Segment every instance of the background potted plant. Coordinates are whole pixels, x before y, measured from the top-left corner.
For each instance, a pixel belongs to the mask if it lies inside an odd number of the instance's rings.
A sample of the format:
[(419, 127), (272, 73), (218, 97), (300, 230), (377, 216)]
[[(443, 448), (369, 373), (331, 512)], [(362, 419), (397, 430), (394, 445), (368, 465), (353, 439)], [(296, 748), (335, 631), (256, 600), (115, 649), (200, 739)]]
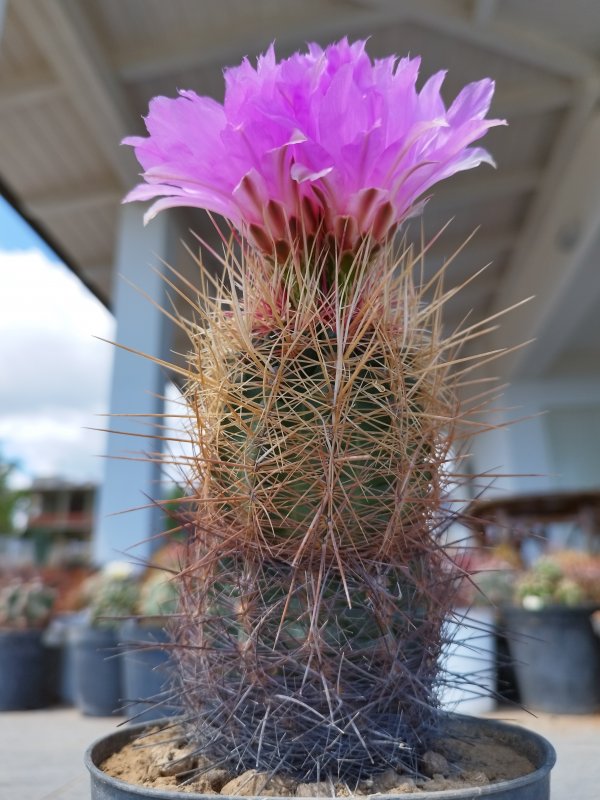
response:
[(166, 645), (171, 641), (168, 631), (169, 622), (177, 609), (178, 591), (172, 580), (162, 570), (152, 569), (139, 585), (139, 594), (135, 609), (136, 615), (122, 622), (118, 632), (121, 648), (124, 711), (132, 721), (145, 721), (166, 717), (176, 710), (171, 702), (170, 651)]
[[(173, 631), (180, 723), (185, 750), (175, 761), (202, 786), (207, 762), (237, 775), (221, 789), (225, 793), (332, 793), (334, 784), (375, 786), (397, 793), (435, 773), (445, 782), (453, 767), (438, 751), (443, 737), (493, 740), (495, 723), (450, 719), (439, 710), (440, 662), (445, 626), (454, 606), (455, 575), (444, 532), (458, 513), (448, 505), (447, 491), (465, 423), (481, 410), (481, 391), (460, 403), (465, 374), (456, 351), (485, 332), (486, 322), (443, 335), (440, 309), (455, 290), (444, 291), (442, 276), (423, 278), (422, 253), (405, 242), (393, 245), (398, 227), (421, 210), (424, 195), (437, 181), (491, 159), (486, 150), (469, 146), (500, 120), (486, 119), (494, 87), (488, 79), (466, 86), (448, 109), (440, 96), (441, 72), (416, 91), (419, 59), (370, 61), (363, 42), (342, 41), (323, 50), (316, 45), (277, 64), (271, 47), (254, 68), (247, 62), (226, 72), (225, 104), (184, 91), (178, 99), (155, 98), (146, 122), (151, 137), (131, 139), (146, 179), (127, 199), (156, 200), (147, 217), (168, 206), (191, 205), (224, 215), (232, 224), (231, 235), (223, 233), (222, 281), (202, 266), (198, 287), (169, 278), (176, 291), (188, 290), (193, 320), (177, 320), (189, 334), (191, 353), (181, 375), (193, 458), (186, 457), (189, 488), (179, 516), (190, 535), (186, 561), (176, 577), (180, 606)], [(514, 784), (491, 787), (499, 799), (518, 787), (547, 798), (552, 749), (526, 733), (503, 729), (533, 761)], [(95, 797), (132, 797), (139, 793), (97, 767), (136, 731), (97, 744), (89, 754)]]
[(44, 644), (53, 651), (53, 658), (56, 669), (56, 700), (66, 705), (75, 705), (73, 654), (72, 650), (68, 645), (69, 631), (74, 625), (82, 624), (84, 620), (81, 609), (82, 584), (93, 574), (92, 568), (75, 561), (68, 562), (43, 568), (41, 572), (44, 582), (54, 589), (56, 595), (51, 619), (44, 632)]
[(514, 605), (503, 608), (503, 619), (519, 687), (521, 700), (527, 707), (545, 712), (573, 714), (597, 712), (600, 708), (600, 639), (593, 630), (593, 612), (600, 608), (600, 557), (583, 552), (562, 551), (542, 557), (518, 579), (513, 597)]
[(55, 596), (54, 591), (35, 578), (25, 579), (13, 578), (0, 587), (0, 710), (34, 709), (47, 705), (53, 700), (52, 666), (49, 654), (43, 643), (42, 636), (44, 628), (49, 620)]
[(79, 622), (70, 626), (67, 634), (73, 673), (75, 704), (85, 714), (95, 716), (111, 715), (121, 708), (123, 696), (122, 680), (117, 631), (123, 617), (134, 613), (139, 591), (131, 566), (120, 562), (113, 562), (100, 572), (90, 577), (84, 584), (81, 600), (85, 606), (85, 613)]

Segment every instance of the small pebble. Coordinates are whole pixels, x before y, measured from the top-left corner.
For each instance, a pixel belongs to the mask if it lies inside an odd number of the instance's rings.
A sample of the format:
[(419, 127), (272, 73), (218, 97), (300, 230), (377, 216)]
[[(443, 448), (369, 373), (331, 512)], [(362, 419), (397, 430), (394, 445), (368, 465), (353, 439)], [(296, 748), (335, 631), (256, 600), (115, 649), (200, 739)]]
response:
[(467, 771), (463, 773), (463, 777), (465, 781), (468, 785), (479, 786), (487, 785), (490, 781), (484, 772), (480, 771)]
[(341, 797), (345, 798), (352, 797), (355, 793), (350, 790), (347, 784), (335, 784), (335, 797)]
[(450, 769), (447, 759), (439, 753), (432, 751), (427, 751), (423, 756), (421, 762), (421, 769), (426, 776), (431, 777), (438, 775), (446, 776), (449, 773)]
[(225, 795), (236, 795), (245, 796), (261, 794), (262, 790), (268, 779), (267, 775), (263, 773), (259, 773), (255, 770), (248, 770), (235, 777), (223, 785), (220, 792)]
[(200, 776), (199, 775), (199, 780), (203, 781), (205, 785), (209, 786), (213, 791), (220, 792), (225, 784), (232, 780), (232, 774), (227, 770), (222, 768), (214, 767), (209, 769)]
[(397, 786), (403, 781), (403, 777), (393, 769), (389, 768), (383, 772), (373, 776), (372, 779), (372, 793), (385, 793)]
[(193, 747), (187, 747), (179, 749), (170, 749), (167, 756), (156, 764), (156, 768), (160, 776), (169, 777), (181, 775), (190, 772), (196, 768), (197, 764), (197, 756)]

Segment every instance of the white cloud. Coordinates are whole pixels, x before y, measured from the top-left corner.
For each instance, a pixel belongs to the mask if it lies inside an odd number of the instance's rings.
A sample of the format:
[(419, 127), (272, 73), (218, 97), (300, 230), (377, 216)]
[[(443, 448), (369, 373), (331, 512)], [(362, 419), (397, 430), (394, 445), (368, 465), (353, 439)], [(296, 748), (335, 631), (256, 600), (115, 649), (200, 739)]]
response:
[(31, 476), (59, 476), (79, 481), (98, 480), (102, 472), (102, 459), (97, 456), (104, 451), (104, 435), (84, 429), (104, 424), (94, 415), (107, 412), (112, 347), (92, 337), (113, 338), (114, 319), (71, 272), (36, 250), (20, 252), (0, 252), (0, 448), (5, 457), (18, 460), (23, 471)]

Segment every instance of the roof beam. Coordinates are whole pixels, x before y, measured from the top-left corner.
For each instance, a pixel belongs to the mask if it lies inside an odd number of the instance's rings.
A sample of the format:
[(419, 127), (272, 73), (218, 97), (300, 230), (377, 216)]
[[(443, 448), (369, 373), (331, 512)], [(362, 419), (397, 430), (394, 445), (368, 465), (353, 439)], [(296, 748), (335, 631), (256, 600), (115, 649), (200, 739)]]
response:
[(498, 0), (474, 0), (473, 4), (472, 17), (474, 22), (479, 25), (485, 25), (489, 23), (496, 13), (498, 6)]
[(84, 10), (85, 5), (71, 0), (45, 0), (44, 4), (36, 0), (20, 0), (12, 6), (35, 40), (37, 45), (64, 87), (68, 96), (96, 144), (114, 170), (124, 188), (136, 183), (138, 171), (132, 154), (118, 146), (121, 139), (139, 128), (139, 122), (131, 112), (123, 88), (112, 72)]
[(577, 146), (583, 129), (590, 118), (600, 95), (600, 78), (590, 78), (579, 82), (575, 92), (573, 104), (556, 139), (550, 159), (542, 180), (539, 185), (537, 195), (520, 236), (520, 240), (514, 255), (515, 270), (521, 268), (519, 262), (529, 257), (531, 238), (536, 235), (541, 221), (547, 217), (549, 208), (562, 188), (563, 179), (570, 163), (577, 155)]
[[(511, 315), (511, 334), (518, 342), (535, 337), (535, 343), (511, 356), (506, 365), (507, 374), (538, 376), (566, 343), (569, 332), (568, 317), (576, 325), (583, 314), (583, 305), (600, 301), (600, 273), (597, 268), (598, 253), (591, 255), (591, 244), (600, 233), (600, 162), (596, 156), (600, 137), (600, 115), (592, 116), (600, 88), (597, 81), (585, 81), (579, 86), (578, 100), (568, 115), (557, 141), (552, 157), (522, 230), (506, 275), (495, 302), (495, 311), (507, 307), (527, 296), (536, 295), (536, 299), (523, 311), (519, 310)], [(577, 297), (576, 313), (559, 314), (567, 305), (566, 299), (583, 290), (583, 297)]]

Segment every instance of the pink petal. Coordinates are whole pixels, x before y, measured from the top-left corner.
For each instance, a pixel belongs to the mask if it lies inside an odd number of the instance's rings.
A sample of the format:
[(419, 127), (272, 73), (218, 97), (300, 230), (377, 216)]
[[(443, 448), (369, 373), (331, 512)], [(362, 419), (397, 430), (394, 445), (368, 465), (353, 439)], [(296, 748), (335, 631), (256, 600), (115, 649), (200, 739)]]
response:
[(308, 181), (316, 181), (332, 172), (333, 168), (332, 166), (326, 167), (318, 171), (313, 171), (305, 165), (297, 163), (294, 163), (291, 168), (290, 173), (291, 179), (301, 183)]

